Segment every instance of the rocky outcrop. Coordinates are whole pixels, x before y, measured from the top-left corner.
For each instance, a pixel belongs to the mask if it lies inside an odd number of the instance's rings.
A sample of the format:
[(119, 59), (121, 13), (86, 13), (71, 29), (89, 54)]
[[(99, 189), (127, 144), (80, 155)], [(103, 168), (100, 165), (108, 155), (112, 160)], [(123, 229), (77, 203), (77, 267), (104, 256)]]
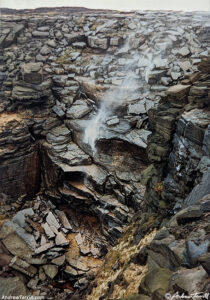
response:
[[(209, 236), (208, 216), (209, 206), (209, 187), (208, 183), (209, 173), (209, 149), (207, 139), (209, 132), (209, 114), (207, 102), (199, 105), (191, 97), (193, 88), (202, 82), (208, 90), (208, 75), (200, 73), (193, 85), (177, 85), (169, 89), (156, 108), (152, 108), (149, 112), (150, 127), (153, 132), (149, 138), (148, 149), (148, 157), (151, 162), (150, 166), (143, 171), (141, 183), (146, 184), (145, 203), (143, 210), (147, 210), (147, 214), (138, 213), (120, 241), (105, 258), (105, 263), (90, 289), (87, 299), (121, 299), (125, 300), (136, 299), (171, 299), (174, 294), (178, 297), (196, 294), (207, 299), (209, 295)], [(126, 258), (122, 255), (124, 251), (128, 252)], [(169, 215), (179, 211), (170, 219)], [(155, 232), (154, 228), (161, 228)]]
[[(209, 284), (209, 274), (208, 263), (209, 259), (208, 250), (209, 241), (208, 237), (209, 231), (207, 211), (202, 209), (202, 205), (206, 206), (209, 201), (209, 195), (196, 203), (196, 205), (180, 211), (170, 219), (164, 223), (158, 231), (154, 229), (161, 220), (157, 215), (149, 214), (139, 215), (128, 228), (118, 245), (105, 257), (105, 263), (89, 290), (88, 300), (97, 299), (121, 299), (125, 300), (136, 299), (162, 299), (167, 296), (169, 300), (175, 294), (179, 296), (190, 295), (196, 293), (201, 296), (208, 298)], [(202, 229), (199, 227), (202, 223)]]
[(21, 196), (25, 195), (25, 198), (29, 199), (35, 195), (38, 192), (40, 184), (40, 162), (37, 143), (33, 142), (31, 135), (24, 119), (20, 115), (3, 113), (1, 116), (0, 125), (0, 159), (1, 163), (0, 168), (0, 179), (1, 183), (0, 188), (0, 193), (4, 194), (8, 199), (9, 202), (16, 200)]
[[(175, 211), (187, 203), (191, 205), (197, 200), (209, 192), (207, 183), (209, 170), (209, 163), (208, 161), (209, 153), (205, 138), (208, 134), (209, 115), (208, 106), (205, 102), (201, 105), (201, 103), (197, 105), (193, 99), (194, 87), (201, 83), (208, 89), (208, 75), (204, 73), (196, 76), (198, 80), (191, 85), (178, 85), (168, 89), (166, 97), (158, 107), (150, 110), (149, 115), (150, 125), (154, 132), (149, 141), (148, 150), (148, 157), (153, 164), (144, 172), (143, 181), (148, 186), (146, 199), (155, 206), (163, 209), (172, 207), (173, 203)], [(188, 200), (191, 196), (185, 200), (186, 197), (190, 192), (201, 180), (202, 176), (204, 177), (203, 189), (200, 195), (193, 201)], [(155, 174), (155, 179), (151, 176)], [(167, 172), (166, 179), (164, 177)]]
[[(17, 271), (21, 274), (30, 278), (27, 287), (31, 290), (39, 290), (42, 296), (53, 296), (55, 291), (51, 291), (46, 294), (46, 290), (51, 280), (56, 280), (56, 278), (62, 278), (61, 286), (66, 284), (70, 279), (72, 283), (72, 287), (85, 289), (91, 277), (103, 263), (102, 256), (105, 250), (104, 247), (103, 235), (100, 235), (100, 227), (94, 229), (99, 231), (96, 233), (88, 222), (96, 222), (95, 218), (89, 219), (80, 219), (75, 216), (71, 210), (67, 209), (66, 213), (58, 209), (50, 202), (44, 204), (43, 199), (38, 197), (32, 201), (32, 208), (22, 210), (17, 213), (10, 222), (5, 222), (1, 229), (0, 234), (2, 248), (1, 255), (2, 258), (0, 262), (2, 267), (8, 264), (7, 272), (12, 272)], [(16, 283), (17, 278), (14, 277), (14, 288), (14, 295), (18, 294), (19, 289), (25, 289), (24, 295), (29, 293), (26, 289), (22, 281)], [(1, 280), (1, 296), (4, 295), (7, 278)], [(73, 294), (70, 290), (63, 293), (63, 297)], [(13, 290), (9, 291), (12, 294)]]
[(19, 34), (20, 36), (21, 30), (22, 32), (25, 26), (23, 25), (25, 24), (10, 23), (9, 25), (8, 23), (6, 27), (4, 23), (2, 29), (2, 34), (0, 42), (0, 46), (4, 48), (7, 47), (11, 46), (12, 44), (17, 42), (17, 38)]

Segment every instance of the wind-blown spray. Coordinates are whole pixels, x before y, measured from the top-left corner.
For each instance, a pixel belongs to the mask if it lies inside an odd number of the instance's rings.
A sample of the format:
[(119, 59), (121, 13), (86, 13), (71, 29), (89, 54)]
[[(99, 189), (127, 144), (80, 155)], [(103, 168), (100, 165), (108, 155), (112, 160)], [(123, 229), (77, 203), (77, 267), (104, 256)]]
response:
[[(157, 49), (156, 53), (150, 52), (151, 48), (150, 47), (145, 51), (140, 54), (138, 49), (132, 51), (130, 45), (137, 32), (139, 29), (139, 24), (136, 24), (136, 31), (130, 34), (127, 39), (123, 47), (119, 51), (119, 53), (129, 54), (131, 58), (127, 59), (124, 68), (124, 72), (126, 75), (122, 82), (119, 86), (113, 87), (107, 91), (101, 100), (101, 105), (97, 113), (89, 122), (84, 132), (83, 139), (84, 143), (89, 144), (94, 155), (96, 152), (96, 140), (100, 138), (100, 133), (105, 127), (105, 123), (109, 116), (111, 116), (114, 110), (130, 99), (136, 94), (140, 95), (140, 86), (139, 82), (140, 78), (147, 84), (149, 79), (149, 73), (153, 70), (155, 66), (153, 62), (154, 58), (161, 59), (161, 53), (160, 49)], [(141, 76), (137, 76), (136, 70), (137, 66), (145, 68)]]

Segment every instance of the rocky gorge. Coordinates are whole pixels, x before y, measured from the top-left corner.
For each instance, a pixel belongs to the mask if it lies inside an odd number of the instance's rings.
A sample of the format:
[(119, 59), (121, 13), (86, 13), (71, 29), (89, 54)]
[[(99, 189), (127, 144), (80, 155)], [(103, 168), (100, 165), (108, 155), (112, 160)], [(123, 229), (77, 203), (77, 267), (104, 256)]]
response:
[(64, 10), (40, 13), (33, 11), (12, 13), (7, 11), (1, 15), (0, 59), (0, 202), (0, 296), (28, 296), (41, 299), (134, 300), (156, 300), (169, 299), (177, 293), (189, 296), (198, 292), (199, 299), (209, 299), (210, 281), (209, 231), (210, 177), (210, 117), (209, 108), (210, 92), (209, 13), (202, 13), (141, 11), (122, 13), (114, 11), (75, 11), (70, 13)]

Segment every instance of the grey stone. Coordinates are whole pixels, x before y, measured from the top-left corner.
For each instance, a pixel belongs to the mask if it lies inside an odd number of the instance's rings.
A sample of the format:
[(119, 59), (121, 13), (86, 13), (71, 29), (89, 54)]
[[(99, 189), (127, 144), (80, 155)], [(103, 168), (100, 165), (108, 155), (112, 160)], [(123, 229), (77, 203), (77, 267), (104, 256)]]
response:
[(67, 146), (67, 151), (63, 153), (60, 153), (59, 156), (61, 160), (69, 165), (73, 166), (78, 165), (84, 165), (91, 164), (92, 160), (91, 157), (78, 147), (77, 144), (71, 143)]
[[(16, 222), (10, 221), (4, 223), (1, 229), (0, 233), (0, 237), (2, 238), (6, 238), (11, 234), (17, 235), (17, 240), (18, 240), (20, 244), (24, 245), (25, 243), (30, 249), (34, 250), (36, 247), (36, 243), (35, 239), (33, 235), (27, 232), (26, 233), (25, 227), (27, 227), (27, 223), (25, 223), (25, 215), (20, 213), (17, 218), (16, 220), (16, 216), (14, 217)], [(20, 226), (21, 224), (23, 227), (23, 228)], [(20, 237), (20, 241), (19, 239)], [(22, 244), (21, 242), (22, 240)]]
[(69, 261), (69, 265), (77, 270), (85, 272), (89, 271), (89, 267), (80, 259), (81, 257), (77, 259), (71, 259), (73, 260)]
[(53, 212), (49, 212), (47, 216), (46, 221), (50, 226), (55, 226), (58, 230), (60, 227), (60, 225), (53, 214), (51, 213)]
[(210, 194), (205, 195), (202, 199), (201, 198), (198, 202), (198, 204), (202, 205), (201, 206), (201, 210), (204, 212), (209, 212), (210, 210)]
[(179, 64), (181, 69), (185, 72), (191, 69), (191, 63), (189, 61), (186, 61), (182, 62)]
[(205, 131), (203, 142), (203, 150), (206, 156), (210, 156), (210, 124), (207, 129)]
[(164, 295), (165, 295), (169, 288), (169, 284), (172, 273), (170, 270), (163, 268), (159, 268), (157, 267), (148, 272), (141, 282), (139, 289), (140, 294), (141, 293), (153, 295), (156, 291), (160, 292), (158, 294), (160, 295), (160, 299), (163, 299)]
[(65, 262), (65, 255), (61, 255), (63, 256), (60, 256), (56, 258), (51, 261), (52, 263), (58, 266), (62, 266)]
[(3, 295), (5, 297), (19, 296), (17, 297), (21, 296), (19, 295), (26, 296), (28, 295), (28, 291), (25, 285), (21, 280), (19, 277), (10, 277), (6, 278), (2, 277), (0, 279), (0, 298), (3, 299)]
[(27, 226), (26, 219), (27, 216), (33, 216), (34, 214), (34, 212), (32, 208), (27, 208), (29, 209), (25, 209), (20, 211), (13, 217), (12, 221), (17, 224), (21, 227), (23, 228)]
[(61, 246), (66, 246), (70, 243), (69, 242), (61, 232), (59, 232), (56, 236), (55, 241), (56, 245)]
[(48, 250), (54, 246), (54, 244), (51, 240), (49, 243), (45, 243), (45, 244), (39, 247), (35, 250), (35, 254), (39, 254), (44, 252)]
[(171, 76), (173, 80), (176, 80), (182, 76), (183, 75), (179, 72), (171, 72)]
[(58, 268), (56, 266), (52, 265), (48, 264), (50, 265), (44, 265), (43, 268), (46, 275), (52, 279), (55, 279), (53, 278), (57, 275), (58, 271)]
[(40, 53), (42, 55), (47, 55), (51, 53), (51, 52), (50, 48), (45, 45), (41, 48)]
[(38, 38), (45, 38), (49, 36), (49, 32), (35, 31), (33, 31), (32, 34), (33, 37)]
[(198, 258), (207, 252), (209, 244), (209, 242), (206, 238), (206, 240), (200, 241), (199, 242), (196, 240), (191, 240), (187, 241), (187, 249), (188, 255), (190, 259), (191, 264), (195, 266), (197, 263), (198, 262)]
[(162, 239), (154, 239), (151, 244), (149, 248), (148, 253), (149, 257), (160, 267), (168, 268), (171, 270), (175, 270), (175, 268), (179, 266), (179, 264), (183, 263), (185, 262), (184, 253), (186, 251), (185, 242), (184, 240), (180, 241), (176, 241), (174, 237), (175, 236), (170, 235)]
[(2, 35), (0, 41), (0, 47), (4, 47), (3, 48), (11, 46), (16, 40), (21, 31), (23, 30), (24, 26), (23, 24), (12, 23), (12, 27), (7, 33), (9, 34)]
[(210, 178), (210, 170), (207, 170), (203, 175), (203, 176), (200, 183), (196, 185), (184, 201), (184, 207), (190, 206), (194, 204), (203, 197), (208, 194), (210, 194), (210, 184), (209, 186)]
[(190, 52), (189, 48), (185, 46), (186, 47), (182, 47), (178, 52), (180, 55), (184, 57), (190, 54)]
[(85, 35), (81, 33), (73, 32), (75, 33), (69, 34), (65, 33), (64, 35), (69, 44), (71, 44), (75, 42), (84, 42), (85, 38)]
[(136, 29), (136, 24), (134, 23), (130, 23), (127, 25), (129, 29), (133, 30)]
[(201, 173), (203, 173), (207, 171), (209, 168), (210, 170), (210, 156), (203, 156), (200, 161), (199, 164), (199, 166), (198, 166)]
[(116, 117), (113, 117), (107, 120), (106, 122), (108, 126), (110, 126), (115, 125), (120, 123), (118, 122), (120, 122), (118, 117), (114, 116)]
[(186, 292), (190, 295), (194, 293), (198, 293), (202, 291), (205, 284), (205, 282), (208, 277), (207, 273), (205, 271), (202, 266), (200, 266), (195, 268), (189, 269), (181, 268), (175, 272), (171, 278), (171, 281), (170, 286), (174, 288), (174, 292), (176, 292), (178, 288), (179, 289)]
[(176, 84), (178, 85), (171, 86), (166, 92), (167, 95), (174, 97), (181, 97), (187, 95), (189, 91), (190, 87), (190, 85), (186, 85)]
[(70, 224), (68, 219), (66, 215), (63, 211), (60, 211), (56, 210), (56, 214), (57, 214), (60, 220), (60, 221), (65, 228), (69, 230), (72, 230), (72, 228), (71, 224)]
[(85, 101), (81, 100), (78, 100), (74, 102), (74, 103), (71, 107), (71, 108), (67, 110), (66, 114), (67, 118), (74, 119), (78, 119), (83, 117), (89, 113), (92, 109)]
[(50, 27), (48, 26), (40, 26), (42, 27), (38, 27), (37, 30), (39, 31), (46, 32), (50, 30)]
[(33, 266), (32, 266), (28, 263), (25, 261), (21, 259), (16, 256), (14, 257), (13, 257), (9, 265), (12, 268), (16, 270), (21, 272), (21, 273), (25, 274), (30, 277), (34, 277), (37, 272), (37, 269)]
[(42, 63), (28, 63), (26, 64), (22, 64), (21, 67), (23, 78), (25, 82), (39, 84), (43, 81), (42, 72)]
[(116, 37), (112, 37), (110, 40), (110, 45), (113, 46), (119, 46), (121, 42), (121, 38), (117, 36)]
[(193, 142), (199, 145), (202, 145), (203, 143), (204, 133), (205, 133), (204, 129), (201, 128), (195, 124), (191, 123), (193, 122), (188, 122), (185, 129), (185, 137), (192, 141)]
[(88, 39), (88, 43), (90, 47), (95, 48), (99, 48), (105, 50), (108, 48), (108, 42), (107, 38), (100, 38), (92, 36), (89, 36)]
[(76, 48), (83, 49), (87, 46), (85, 42), (76, 42), (71, 45)]
[(150, 131), (143, 129), (135, 129), (125, 135), (125, 140), (126, 140), (132, 144), (136, 145), (142, 148), (147, 148), (147, 141), (148, 137), (151, 133)]
[(47, 40), (47, 45), (53, 48), (56, 48), (56, 44), (57, 45), (55, 40), (49, 40), (48, 42)]
[(48, 224), (49, 223), (45, 223), (41, 226), (43, 227), (46, 234), (49, 239), (55, 237), (55, 236), (54, 232), (53, 232)]
[(27, 287), (34, 290), (37, 288), (38, 280), (39, 279), (32, 279), (28, 282)]
[(169, 233), (168, 229), (164, 227), (165, 228), (160, 229), (157, 233), (154, 238), (154, 240), (161, 240), (165, 238), (169, 237), (170, 234)]
[(52, 109), (55, 114), (62, 119), (65, 117), (65, 113), (62, 108), (56, 105), (55, 106), (54, 105)]
[(71, 134), (68, 128), (63, 124), (63, 125), (55, 127), (56, 128), (51, 129), (48, 133), (46, 137), (47, 142), (55, 146), (69, 143), (71, 140)]
[[(80, 275), (80, 271), (79, 271), (68, 265), (65, 267), (65, 268), (64, 272), (72, 277), (78, 277), (76, 276)], [(85, 272), (81, 273), (84, 274), (84, 273)]]
[(46, 62), (46, 59), (48, 59), (40, 54), (39, 54), (37, 55), (36, 56), (36, 61), (39, 62)]
[(188, 207), (184, 209), (183, 209), (174, 216), (176, 217), (178, 224), (179, 224), (191, 221), (191, 220), (199, 218), (202, 216), (201, 206), (197, 205), (193, 205), (193, 206)]
[(207, 254), (200, 256), (198, 260), (201, 264), (209, 276), (210, 274), (210, 255), (208, 252)]
[(27, 245), (17, 234), (18, 233), (13, 232), (8, 235), (3, 239), (3, 243), (8, 250), (14, 255), (19, 257), (27, 261), (32, 255), (33, 251)]
[(147, 111), (145, 105), (145, 101), (143, 100), (142, 102), (142, 100), (134, 104), (129, 104), (128, 109), (128, 114), (135, 114), (133, 115), (145, 114)]

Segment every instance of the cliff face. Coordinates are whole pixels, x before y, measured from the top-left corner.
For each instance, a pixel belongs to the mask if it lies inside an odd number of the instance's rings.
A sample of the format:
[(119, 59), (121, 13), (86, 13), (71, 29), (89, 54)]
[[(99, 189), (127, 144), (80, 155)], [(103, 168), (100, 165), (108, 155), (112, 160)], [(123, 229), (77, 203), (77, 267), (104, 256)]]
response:
[(2, 113), (1, 116), (1, 152), (0, 181), (1, 179), (0, 192), (3, 193), (7, 197), (9, 202), (17, 200), (17, 196), (24, 195), (29, 198), (33, 197), (39, 190), (40, 180), (40, 164), (38, 152), (38, 145), (31, 140), (31, 136), (27, 125), (22, 117), (15, 113), (10, 114)]
[[(209, 272), (208, 239), (209, 183), (209, 55), (207, 50), (209, 33), (209, 28), (205, 20), (209, 16), (201, 13), (143, 12), (126, 14), (102, 13), (85, 14), (75, 13), (70, 16), (49, 15), (38, 16), (34, 13), (31, 17), (27, 15), (2, 17), (2, 26), (0, 66), (1, 99), (0, 106), (0, 188), (2, 221), (0, 250), (2, 254), (0, 295), (34, 294), (49, 297), (100, 299), (118, 299), (124, 297), (131, 299), (162, 299), (165, 293), (207, 291), (208, 285), (206, 279)], [(193, 278), (193, 284), (186, 284), (185, 277)], [(10, 275), (14, 281), (7, 289)]]
[[(209, 76), (206, 72), (192, 76), (191, 80), (197, 80), (193, 83), (189, 78), (188, 85), (177, 85), (172, 87), (167, 90), (165, 99), (163, 99), (158, 107), (150, 110), (149, 115), (150, 124), (154, 131), (149, 141), (148, 150), (148, 156), (152, 164), (144, 172), (144, 180), (147, 185), (147, 192), (145, 196), (148, 202), (157, 208), (158, 207), (170, 213), (170, 210), (176, 211), (182, 207), (192, 205), (203, 196), (209, 193), (208, 181), (209, 155), (209, 125), (208, 96), (205, 97), (205, 89), (209, 90)], [(203, 185), (200, 191), (196, 196), (192, 189), (199, 183)], [(198, 87), (204, 87), (202, 96), (198, 91)], [(155, 179), (150, 176), (156, 174)], [(159, 198), (157, 196), (159, 188)], [(192, 190), (192, 194), (188, 195)]]
[[(201, 98), (194, 92), (196, 87), (202, 85), (204, 89), (208, 86), (209, 75), (205, 72), (208, 68), (208, 58), (203, 56), (203, 61), (199, 68), (203, 72), (196, 75), (196, 82), (187, 81), (188, 85), (176, 85), (169, 88), (157, 107), (150, 110), (149, 115), (150, 127), (153, 131), (149, 139), (147, 150), (149, 159), (151, 163), (148, 168), (143, 171), (141, 182), (147, 185), (144, 200), (144, 207), (135, 216), (119, 242), (105, 258), (105, 262), (93, 284), (90, 288), (90, 294), (86, 299), (122, 299), (126, 300), (169, 299), (176, 297), (186, 296), (192, 298), (196, 292), (198, 296), (208, 299), (209, 295), (209, 199), (210, 192), (209, 187), (209, 120), (209, 112), (206, 98)], [(204, 61), (206, 62), (206, 70), (201, 69)]]

